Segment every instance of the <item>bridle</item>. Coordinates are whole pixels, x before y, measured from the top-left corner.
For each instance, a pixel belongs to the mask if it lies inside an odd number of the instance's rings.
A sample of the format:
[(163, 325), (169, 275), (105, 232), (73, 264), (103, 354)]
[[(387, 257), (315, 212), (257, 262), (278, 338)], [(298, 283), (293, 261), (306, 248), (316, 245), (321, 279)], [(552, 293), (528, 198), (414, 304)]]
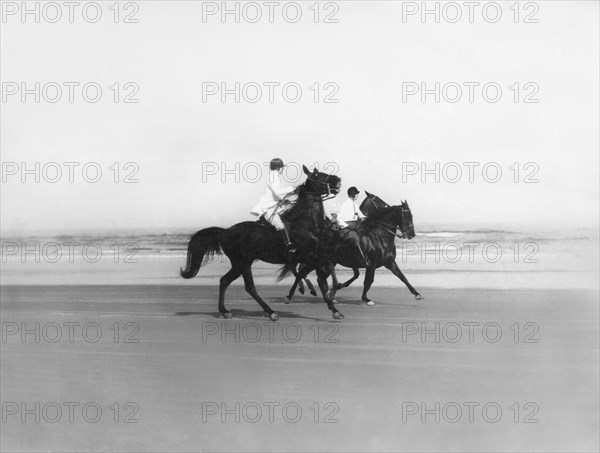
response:
[[(324, 194), (322, 190), (316, 191), (311, 191), (305, 190), (304, 192), (305, 194), (320, 195), (323, 201), (333, 198), (337, 195), (331, 192), (330, 183), (327, 181), (331, 175), (328, 173), (324, 181), (321, 181), (307, 177), (310, 182), (327, 190)], [(286, 201), (289, 202), (288, 198), (289, 198), (298, 194), (301, 186), (298, 186), (292, 191), (284, 196), (278, 203), (279, 206), (285, 204)]]
[[(381, 225), (385, 231), (400, 239), (402, 239), (406, 238), (406, 233), (403, 229), (398, 226), (391, 225), (383, 222), (378, 221), (374, 221), (374, 223)], [(394, 230), (399, 229), (400, 229), (401, 234), (399, 234)]]
[[(404, 228), (397, 225), (393, 225), (383, 222), (377, 220), (373, 220), (373, 222), (383, 227), (383, 230), (387, 232), (400, 239), (406, 238), (406, 232)], [(404, 207), (400, 206), (401, 212), (402, 223), (404, 224), (404, 211), (405, 211)], [(377, 211), (381, 209), (375, 201), (372, 198), (371, 200)], [(400, 229), (400, 235), (395, 230)]]
[(317, 185), (327, 190), (326, 192), (320, 191), (305, 191), (305, 193), (310, 194), (320, 194), (322, 198), (322, 201), (328, 200), (333, 198), (337, 195), (331, 192), (330, 183), (326, 181), (332, 176), (328, 173), (324, 181), (320, 181), (310, 178), (310, 175), (308, 178), (312, 183)]

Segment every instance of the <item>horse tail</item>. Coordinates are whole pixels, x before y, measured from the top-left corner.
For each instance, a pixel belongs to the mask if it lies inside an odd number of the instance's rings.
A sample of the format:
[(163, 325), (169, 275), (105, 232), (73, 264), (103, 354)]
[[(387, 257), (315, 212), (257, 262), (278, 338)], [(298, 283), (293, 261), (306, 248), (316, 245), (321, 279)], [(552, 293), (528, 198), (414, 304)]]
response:
[(213, 260), (216, 255), (221, 255), (220, 236), (224, 229), (217, 227), (211, 227), (199, 231), (191, 237), (188, 246), (186, 269), (180, 269), (180, 275), (187, 280), (197, 275), (200, 268)]
[(296, 269), (296, 263), (287, 263), (282, 267), (279, 269), (277, 280), (278, 282), (282, 280), (291, 274), (295, 273)]

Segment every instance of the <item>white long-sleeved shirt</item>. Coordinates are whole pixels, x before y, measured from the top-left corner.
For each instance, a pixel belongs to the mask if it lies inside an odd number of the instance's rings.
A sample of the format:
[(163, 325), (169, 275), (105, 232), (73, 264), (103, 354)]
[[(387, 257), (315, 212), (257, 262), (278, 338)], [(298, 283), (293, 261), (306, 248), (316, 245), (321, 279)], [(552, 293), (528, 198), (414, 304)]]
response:
[(285, 181), (282, 176), (276, 171), (270, 171), (269, 178), (265, 190), (258, 203), (252, 208), (251, 213), (259, 216), (267, 211), (277, 205), (277, 202), (295, 189)]
[(325, 200), (323, 203), (324, 212), (326, 217), (333, 220), (333, 214), (338, 214), (340, 209), (339, 202), (336, 197)]
[(364, 214), (360, 210), (356, 202), (351, 199), (349, 199), (341, 205), (339, 210), (338, 217), (338, 221), (343, 228), (347, 227), (347, 221), (355, 221), (359, 219), (365, 218)]

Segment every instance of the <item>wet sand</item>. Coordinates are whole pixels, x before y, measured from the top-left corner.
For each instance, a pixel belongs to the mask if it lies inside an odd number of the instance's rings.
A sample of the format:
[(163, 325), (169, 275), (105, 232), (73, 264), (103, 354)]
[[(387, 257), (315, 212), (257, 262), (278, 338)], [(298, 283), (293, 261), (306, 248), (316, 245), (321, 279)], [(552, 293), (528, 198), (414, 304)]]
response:
[[(218, 317), (216, 286), (2, 286), (1, 390), (3, 406), (2, 451), (527, 451), (598, 451), (598, 423), (598, 293), (593, 291), (459, 289), (419, 288), (426, 299), (416, 302), (405, 288), (373, 288), (370, 295), (378, 304), (370, 308), (359, 302), (360, 285), (337, 295), (345, 320), (334, 322), (321, 299), (300, 295), (291, 306), (281, 302), (288, 285), (260, 286), (259, 291), (282, 318), (275, 324), (267, 320), (258, 305), (238, 286), (228, 289), (228, 307), (236, 317), (227, 321)], [(81, 409), (87, 403), (98, 403), (103, 413), (95, 423), (95, 406), (88, 410), (86, 422)], [(20, 403), (33, 410), (22, 423)], [(76, 403), (71, 424), (65, 403)], [(422, 421), (421, 402), (431, 411)], [(40, 402), (39, 420), (36, 424), (35, 402)], [(64, 409), (56, 423), (56, 407), (52, 402)], [(23, 326), (35, 332), (21, 337)]]

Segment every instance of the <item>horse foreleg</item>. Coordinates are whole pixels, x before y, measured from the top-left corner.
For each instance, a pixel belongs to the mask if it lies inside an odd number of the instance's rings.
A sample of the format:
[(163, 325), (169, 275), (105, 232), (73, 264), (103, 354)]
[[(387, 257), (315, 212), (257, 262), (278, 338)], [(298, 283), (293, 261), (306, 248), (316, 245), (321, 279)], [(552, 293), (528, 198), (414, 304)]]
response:
[(363, 302), (370, 306), (375, 305), (373, 301), (368, 298), (367, 294), (374, 280), (375, 267), (371, 266), (366, 269), (362, 298)]
[(391, 271), (395, 275), (406, 285), (410, 292), (414, 295), (417, 300), (423, 299), (423, 296), (412, 286), (399, 268), (396, 262), (393, 260), (385, 264), (385, 267)]

